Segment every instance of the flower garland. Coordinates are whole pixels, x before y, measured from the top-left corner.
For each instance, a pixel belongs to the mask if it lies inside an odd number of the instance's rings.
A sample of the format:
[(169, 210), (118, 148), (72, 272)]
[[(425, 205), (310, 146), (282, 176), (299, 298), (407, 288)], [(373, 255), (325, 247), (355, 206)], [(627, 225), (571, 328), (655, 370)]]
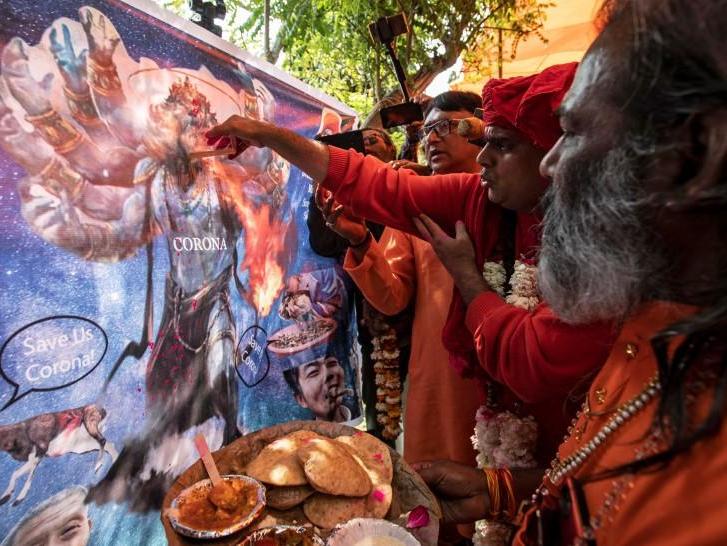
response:
[[(537, 424), (533, 416), (519, 417), (508, 411), (498, 412), (486, 405), (477, 410), (474, 434), (471, 438), (474, 447), (478, 452), (476, 459), (479, 468), (532, 468), (536, 466), (534, 455), (537, 437)], [(540, 303), (537, 287), (536, 266), (516, 260), (510, 283), (510, 294), (505, 293), (506, 272), (502, 262), (485, 262), (483, 269), (483, 277), (491, 289), (505, 299), (506, 303), (531, 311)], [(474, 546), (501, 546), (509, 543), (513, 527), (505, 522), (484, 519), (475, 522)]]
[(401, 434), (401, 417), (402, 413), (401, 398), (400, 364), (399, 359), (400, 354), (398, 338), (395, 329), (387, 323), (384, 317), (369, 305), (365, 304), (365, 322), (372, 337), (372, 349), (371, 357), (374, 362), (373, 366), (375, 374), (377, 423), (383, 427), (382, 434), (384, 438), (394, 440)]
[(505, 295), (505, 284), (506, 276), (503, 262), (485, 262), (483, 268), (483, 277), (492, 290), (505, 299), (506, 303), (531, 311), (540, 303), (540, 299), (537, 287), (537, 267), (519, 260), (515, 260), (513, 273), (510, 280), (510, 293)]
[(479, 468), (532, 468), (536, 466), (536, 462), (533, 456), (537, 437), (537, 423), (532, 416), (521, 418), (508, 411), (496, 412), (482, 405), (478, 410), (476, 416), (475, 432), (472, 438), (473, 445), (479, 452), (476, 459)]

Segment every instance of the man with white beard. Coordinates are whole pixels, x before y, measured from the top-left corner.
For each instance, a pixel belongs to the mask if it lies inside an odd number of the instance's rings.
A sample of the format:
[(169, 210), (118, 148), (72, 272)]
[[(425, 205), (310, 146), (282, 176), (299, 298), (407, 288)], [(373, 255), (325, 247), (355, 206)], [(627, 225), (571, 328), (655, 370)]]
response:
[[(727, 9), (723, 0), (622, 0), (609, 3), (604, 12), (606, 28), (589, 50), (559, 111), (564, 135), (544, 159), (540, 170), (554, 181), (548, 193), (539, 267), (540, 291), (557, 314), (572, 325), (598, 320), (620, 320), (622, 331), (606, 364), (595, 378), (582, 409), (534, 496), (513, 544), (726, 544), (727, 542), (725, 391), (727, 387), (727, 354), (724, 331), (727, 324), (727, 254), (725, 246), (727, 199), (727, 65), (724, 58)], [(474, 518), (488, 489), (483, 479), (446, 465), (434, 465), (422, 471), (426, 480), (448, 485), (452, 492), (450, 503)]]

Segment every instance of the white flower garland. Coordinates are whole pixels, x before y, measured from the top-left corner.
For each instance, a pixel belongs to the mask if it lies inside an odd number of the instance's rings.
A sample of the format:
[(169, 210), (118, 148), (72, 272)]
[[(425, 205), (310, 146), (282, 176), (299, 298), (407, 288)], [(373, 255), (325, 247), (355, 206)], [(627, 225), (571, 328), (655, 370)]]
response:
[[(474, 434), (471, 439), (474, 447), (478, 453), (476, 459), (479, 468), (532, 468), (537, 465), (534, 456), (537, 437), (537, 424), (533, 416), (519, 417), (508, 411), (496, 413), (485, 405), (477, 410)], [(537, 286), (536, 267), (516, 260), (510, 283), (510, 294), (505, 294), (505, 269), (502, 262), (485, 262), (483, 269), (483, 277), (493, 291), (505, 299), (506, 303), (529, 311), (535, 308), (540, 302)], [(513, 527), (505, 522), (483, 520), (476, 521), (473, 542), (475, 546), (503, 546), (509, 543)]]
[(514, 264), (514, 270), (510, 282), (510, 289), (509, 294), (505, 294), (505, 269), (502, 262), (485, 262), (483, 268), (483, 278), (492, 290), (505, 299), (506, 303), (531, 311), (540, 303), (540, 299), (537, 286), (537, 267), (517, 260)]

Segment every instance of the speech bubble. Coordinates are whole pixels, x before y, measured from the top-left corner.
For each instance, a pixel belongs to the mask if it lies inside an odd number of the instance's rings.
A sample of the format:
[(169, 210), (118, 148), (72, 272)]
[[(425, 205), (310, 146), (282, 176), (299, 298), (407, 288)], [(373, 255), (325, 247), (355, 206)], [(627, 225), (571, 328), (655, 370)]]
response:
[(0, 410), (4, 410), (27, 395), (35, 391), (51, 391), (61, 389), (80, 381), (91, 373), (102, 361), (108, 348), (108, 339), (104, 330), (92, 320), (78, 316), (62, 315), (39, 319), (19, 329), (7, 339), (0, 350), (0, 374), (5, 381), (15, 388), (12, 397)]
[(237, 373), (244, 385), (251, 389), (265, 379), (270, 369), (270, 361), (267, 349), (267, 333), (265, 329), (256, 325), (253, 325), (243, 332), (237, 347), (235, 358), (236, 368)]

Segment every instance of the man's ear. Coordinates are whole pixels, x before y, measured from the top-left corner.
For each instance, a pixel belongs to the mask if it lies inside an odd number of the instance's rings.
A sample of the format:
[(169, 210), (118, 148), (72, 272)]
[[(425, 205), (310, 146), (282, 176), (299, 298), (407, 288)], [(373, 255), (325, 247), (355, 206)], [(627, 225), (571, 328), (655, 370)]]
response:
[(309, 407), (305, 400), (303, 396), (299, 394), (296, 394), (295, 397), (297, 403), (302, 407), (306, 409), (309, 409)]
[(720, 185), (727, 183), (727, 113), (727, 107), (695, 114), (685, 125), (685, 133), (687, 150), (683, 158), (684, 163), (678, 183), (680, 196), (675, 200), (666, 204), (670, 208), (683, 211), (711, 206), (720, 192)]

